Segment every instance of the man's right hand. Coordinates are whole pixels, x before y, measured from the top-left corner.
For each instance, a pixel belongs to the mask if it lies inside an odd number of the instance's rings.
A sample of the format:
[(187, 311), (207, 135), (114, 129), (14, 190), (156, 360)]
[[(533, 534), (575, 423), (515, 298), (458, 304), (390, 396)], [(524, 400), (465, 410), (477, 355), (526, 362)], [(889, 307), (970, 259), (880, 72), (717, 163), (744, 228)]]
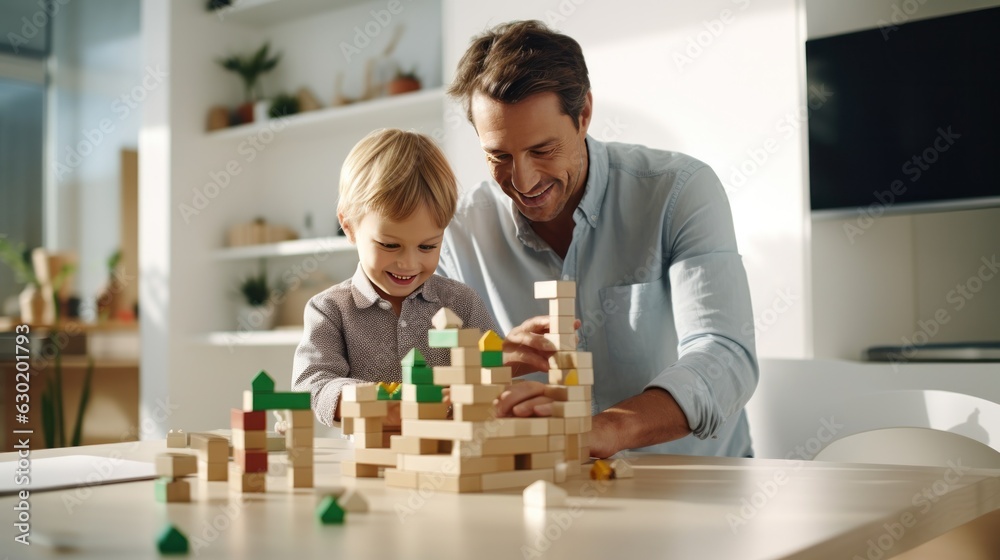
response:
[[(556, 346), (542, 335), (549, 332), (550, 324), (550, 316), (538, 316), (529, 319), (509, 332), (503, 342), (504, 364), (511, 367), (514, 377), (540, 371), (544, 372), (549, 370), (548, 358), (556, 352)], [(581, 324), (578, 319), (575, 324), (575, 328), (579, 328)]]

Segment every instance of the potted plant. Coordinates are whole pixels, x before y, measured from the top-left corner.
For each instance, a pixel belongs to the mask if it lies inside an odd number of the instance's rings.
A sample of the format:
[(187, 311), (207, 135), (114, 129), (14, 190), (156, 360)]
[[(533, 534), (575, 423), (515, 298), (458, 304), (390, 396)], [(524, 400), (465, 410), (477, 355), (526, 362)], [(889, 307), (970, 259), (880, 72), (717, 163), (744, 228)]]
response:
[(119, 312), (121, 307), (121, 295), (124, 289), (120, 274), (118, 272), (118, 267), (123, 253), (118, 249), (110, 256), (106, 262), (107, 266), (108, 278), (98, 294), (97, 298), (98, 320), (102, 321), (110, 319), (117, 318)]
[(408, 71), (398, 70), (396, 76), (388, 83), (387, 88), (389, 95), (394, 95), (419, 90), (421, 87), (421, 83), (416, 73), (415, 69)]
[[(31, 324), (52, 324), (58, 319), (58, 293), (68, 277), (75, 271), (75, 264), (63, 263), (56, 274), (40, 279), (33, 264), (33, 251), (26, 250), (23, 243), (14, 244), (4, 237), (0, 237), (0, 260), (4, 261), (14, 272), (18, 282), (25, 283), (25, 287), (18, 297), (22, 321)], [(40, 260), (44, 260), (44, 255), (40, 255)], [(35, 252), (42, 251), (36, 248)]]
[(297, 114), (300, 110), (300, 103), (297, 97), (286, 94), (279, 94), (272, 100), (268, 114), (269, 118), (277, 118)]
[(237, 109), (239, 123), (254, 122), (254, 104), (261, 98), (258, 89), (259, 76), (274, 69), (280, 60), (281, 54), (271, 56), (269, 42), (265, 44), (253, 54), (247, 57), (233, 55), (218, 61), (224, 68), (238, 74), (243, 81), (245, 102)]
[(271, 303), (272, 289), (268, 279), (263, 259), (258, 273), (245, 277), (241, 282), (239, 287), (243, 300), (238, 312), (237, 322), (239, 331), (257, 331), (270, 330), (274, 322), (275, 309)]

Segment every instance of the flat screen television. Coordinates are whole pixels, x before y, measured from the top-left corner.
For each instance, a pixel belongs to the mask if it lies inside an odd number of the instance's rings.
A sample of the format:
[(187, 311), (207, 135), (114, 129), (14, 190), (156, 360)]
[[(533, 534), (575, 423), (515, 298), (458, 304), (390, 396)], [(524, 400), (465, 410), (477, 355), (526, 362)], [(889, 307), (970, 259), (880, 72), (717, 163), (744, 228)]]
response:
[(937, 209), (1000, 206), (1000, 7), (892, 25), (806, 41), (806, 62), (810, 101), (808, 124), (809, 179), (811, 208), (814, 214), (856, 214), (858, 209), (875, 214)]

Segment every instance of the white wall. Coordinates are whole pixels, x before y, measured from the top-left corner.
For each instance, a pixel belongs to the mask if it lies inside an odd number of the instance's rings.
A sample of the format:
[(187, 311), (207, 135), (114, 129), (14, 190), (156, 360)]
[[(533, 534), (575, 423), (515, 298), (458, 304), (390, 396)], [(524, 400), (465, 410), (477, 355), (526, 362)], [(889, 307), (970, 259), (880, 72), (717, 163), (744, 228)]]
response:
[[(609, 3), (560, 0), (533, 2), (523, 0), (503, 4), (450, 1), (445, 4), (445, 73), (449, 80), (471, 36), (492, 25), (514, 19), (536, 18), (575, 38), (582, 46), (590, 72), (596, 109), (591, 134), (601, 140), (637, 143), (660, 149), (683, 151), (710, 164), (721, 177), (729, 193), (740, 247), (748, 273), (757, 325), (759, 355), (774, 357), (804, 357), (809, 351), (804, 215), (806, 202), (802, 185), (805, 95), (800, 84), (801, 23), (795, 0), (718, 0), (699, 2), (640, 0)], [(459, 109), (453, 109), (446, 118), (448, 154), (465, 186), (488, 177), (475, 135)]]
[(109, 0), (100, 2), (71, 2), (62, 7), (53, 18), (50, 104), (51, 132), (48, 142), (48, 178), (45, 223), (47, 248), (78, 253), (79, 261), (76, 283), (77, 291), (84, 300), (84, 310), (94, 311), (93, 300), (107, 278), (106, 260), (120, 246), (120, 149), (137, 147), (141, 116), (120, 98), (124, 95), (132, 99), (134, 88), (142, 84), (143, 72), (141, 61), (140, 4), (132, 0)]

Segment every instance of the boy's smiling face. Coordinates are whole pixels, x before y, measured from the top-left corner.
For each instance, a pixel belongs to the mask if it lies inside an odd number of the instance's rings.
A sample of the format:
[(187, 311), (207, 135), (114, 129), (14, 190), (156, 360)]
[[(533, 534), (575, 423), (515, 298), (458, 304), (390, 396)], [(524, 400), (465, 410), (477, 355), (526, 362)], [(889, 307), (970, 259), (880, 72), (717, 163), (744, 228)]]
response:
[(345, 223), (344, 228), (350, 240), (357, 245), (361, 267), (380, 296), (392, 303), (398, 315), (403, 300), (424, 283), (435, 271), (438, 265), (441, 244), (445, 229), (439, 226), (425, 203), (404, 220), (396, 222), (374, 213), (369, 213), (356, 223)]

